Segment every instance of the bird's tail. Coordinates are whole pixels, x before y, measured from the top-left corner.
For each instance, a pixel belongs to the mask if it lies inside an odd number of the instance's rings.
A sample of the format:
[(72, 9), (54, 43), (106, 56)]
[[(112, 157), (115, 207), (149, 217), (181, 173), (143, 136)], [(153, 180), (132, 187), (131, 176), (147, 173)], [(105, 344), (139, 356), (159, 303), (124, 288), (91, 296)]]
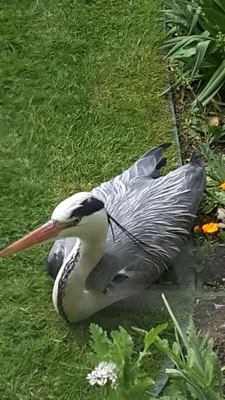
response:
[(138, 160), (126, 171), (129, 172), (129, 179), (137, 177), (142, 176), (150, 177), (154, 179), (159, 177), (160, 175), (160, 169), (165, 166), (167, 161), (165, 157), (163, 157), (163, 154), (166, 149), (171, 146), (171, 143), (166, 143), (154, 148), (153, 148), (147, 152)]
[(194, 151), (191, 155), (190, 159), (190, 163), (194, 165), (198, 165), (199, 166), (204, 167), (204, 165), (202, 161), (199, 157), (199, 154), (195, 152)]

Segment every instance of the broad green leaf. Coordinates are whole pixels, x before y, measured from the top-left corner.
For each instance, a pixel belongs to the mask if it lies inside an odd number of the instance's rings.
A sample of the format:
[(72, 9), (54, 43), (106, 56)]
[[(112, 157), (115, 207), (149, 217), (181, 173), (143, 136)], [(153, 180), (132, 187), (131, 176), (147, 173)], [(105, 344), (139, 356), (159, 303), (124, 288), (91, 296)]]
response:
[(107, 400), (119, 400), (123, 399), (121, 391), (121, 389), (109, 389), (108, 393), (107, 394)]
[(219, 237), (224, 241), (225, 241), (225, 231), (221, 230), (219, 233)]
[[(194, 327), (194, 323), (192, 319), (190, 319), (190, 322), (188, 328), (188, 341), (190, 344), (192, 350), (190, 357), (192, 356), (192, 357), (191, 361), (194, 363), (195, 369), (203, 378), (204, 376), (204, 363), (201, 350), (199, 344), (198, 338), (195, 326)], [(189, 352), (188, 350), (188, 354), (189, 356)]]
[(174, 34), (177, 30), (177, 29), (175, 26), (171, 28), (166, 34), (167, 37), (169, 37)]
[(148, 332), (147, 330), (141, 329), (136, 327), (132, 327), (133, 330), (140, 334), (145, 336)]
[(124, 365), (126, 360), (130, 360), (132, 356), (133, 350), (133, 341), (131, 337), (125, 329), (120, 326), (119, 329), (120, 330), (112, 331), (110, 335), (112, 337), (113, 341), (109, 351), (110, 351), (110, 360), (114, 362), (119, 366)]
[(195, 353), (193, 349), (194, 348), (190, 348), (187, 355), (187, 361), (188, 365), (192, 368), (195, 364)]
[(218, 33), (218, 29), (215, 28), (215, 25), (206, 19), (201, 18), (200, 20), (199, 18), (199, 25), (200, 25), (202, 30), (205, 31), (211, 32), (210, 33), (211, 37), (214, 38), (215, 38)]
[(196, 380), (200, 382), (203, 386), (204, 385), (206, 384), (206, 380), (200, 375), (195, 371), (195, 369), (189, 367), (189, 365), (185, 362), (182, 361), (179, 356), (178, 356), (168, 347), (163, 346), (161, 341), (159, 339), (155, 344), (157, 348), (163, 352), (173, 361), (177, 368), (187, 375), (191, 380), (191, 378)]
[(105, 360), (105, 356), (107, 357), (111, 345), (111, 341), (108, 339), (107, 334), (102, 328), (97, 325), (93, 323), (90, 326), (91, 342), (91, 346), (94, 351), (96, 354), (99, 361)]
[(211, 8), (204, 8), (204, 11), (208, 19), (208, 20), (213, 22), (215, 26), (218, 26), (219, 30), (223, 33), (225, 33), (225, 16), (224, 12), (219, 12)]
[(199, 18), (199, 16), (201, 9), (199, 6), (195, 11), (191, 24), (189, 30), (188, 35), (191, 35), (193, 31), (193, 30), (195, 27)]
[(221, 9), (225, 14), (225, 4), (224, 0), (214, 0), (214, 4), (215, 2)]
[[(223, 61), (219, 67), (212, 76), (208, 83), (197, 97), (197, 100), (204, 106), (214, 97), (221, 87), (225, 82), (225, 60), (223, 60)], [(196, 101), (194, 101), (192, 106), (194, 107), (196, 105)]]
[(167, 323), (160, 325), (155, 328), (152, 328), (147, 334), (144, 340), (145, 346), (145, 350), (147, 350), (153, 343), (160, 333), (166, 329), (167, 327)]
[(204, 348), (205, 345), (208, 340), (209, 336), (207, 333), (206, 335), (204, 335), (201, 339), (200, 343), (200, 347), (201, 349)]
[(193, 61), (194, 61), (194, 65), (192, 70), (191, 75), (193, 77), (199, 69), (204, 59), (208, 48), (210, 43), (211, 43), (210, 40), (207, 40), (203, 42), (199, 42), (196, 47), (195, 57)]
[(213, 383), (212, 382), (214, 375), (214, 356), (213, 351), (210, 351), (209, 355), (206, 357), (205, 362), (205, 372), (206, 378), (208, 382), (208, 386), (209, 386)]
[(181, 354), (180, 353), (180, 345), (176, 342), (174, 342), (172, 346), (172, 351), (177, 355)]
[(175, 59), (180, 60), (185, 62), (185, 59), (187, 59), (194, 55), (195, 55), (196, 51), (196, 47), (192, 47), (190, 48), (182, 48), (178, 50), (169, 57), (166, 58), (171, 59)]
[(150, 388), (154, 385), (154, 381), (150, 378), (147, 380), (141, 381), (137, 380), (134, 385), (127, 393), (127, 397), (124, 397), (124, 400), (140, 400), (149, 399), (149, 395), (147, 395), (146, 390)]
[[(176, 51), (187, 46), (196, 42), (198, 42), (201, 40), (206, 40), (204, 37), (200, 36), (192, 36), (188, 37), (180, 37), (175, 39), (179, 39), (181, 40), (176, 40), (176, 43), (168, 53), (166, 56), (166, 58), (171, 58), (172, 55), (176, 53)], [(167, 41), (164, 46), (161, 47), (165, 48), (166, 45), (171, 44), (172, 44), (172, 39), (168, 41)]]
[(212, 144), (216, 142), (222, 140), (220, 139), (225, 138), (225, 125), (221, 126), (219, 126), (215, 129), (211, 139), (210, 142), (210, 144)]
[[(201, 143), (200, 145), (201, 151), (205, 158), (207, 159), (208, 163), (207, 170), (208, 178), (210, 178), (215, 181), (218, 186), (225, 181), (225, 164), (224, 157), (222, 153), (216, 154), (212, 151), (208, 143)], [(207, 181), (207, 185), (208, 187), (208, 183)]]
[(171, 378), (173, 378), (184, 379), (184, 375), (180, 370), (174, 369), (166, 369), (165, 373), (166, 372), (170, 377)]

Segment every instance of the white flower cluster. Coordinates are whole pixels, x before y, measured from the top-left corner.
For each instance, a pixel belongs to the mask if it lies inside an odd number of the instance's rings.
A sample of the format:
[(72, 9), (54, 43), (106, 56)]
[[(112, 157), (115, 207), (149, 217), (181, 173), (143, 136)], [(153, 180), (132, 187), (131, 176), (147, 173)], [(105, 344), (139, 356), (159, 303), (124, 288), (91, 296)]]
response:
[(89, 374), (87, 376), (87, 380), (88, 378), (90, 384), (93, 385), (97, 384), (103, 386), (109, 381), (111, 382), (111, 387), (114, 388), (116, 387), (116, 381), (117, 377), (116, 372), (116, 364), (111, 362), (100, 362), (98, 366)]

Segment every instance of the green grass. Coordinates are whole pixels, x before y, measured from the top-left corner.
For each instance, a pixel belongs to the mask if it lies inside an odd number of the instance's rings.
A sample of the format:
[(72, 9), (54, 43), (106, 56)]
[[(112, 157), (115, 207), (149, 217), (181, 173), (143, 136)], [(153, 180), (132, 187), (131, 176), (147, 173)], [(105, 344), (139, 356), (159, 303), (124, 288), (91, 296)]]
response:
[[(88, 190), (125, 169), (152, 145), (171, 140), (170, 119), (166, 101), (157, 95), (165, 88), (166, 76), (161, 62), (159, 46), (164, 38), (158, 12), (162, 2), (157, 0), (112, 0), (81, 1), (69, 0), (24, 1), (9, 0), (1, 2), (2, 14), (1, 30), (3, 34), (1, 62), (1, 83), (0, 188), (0, 207), (1, 211), (0, 228), (0, 247), (7, 245), (46, 220), (58, 202), (77, 191)], [(1, 314), (0, 397), (5, 400), (58, 399), (84, 400), (105, 398), (86, 383), (85, 377), (90, 367), (88, 360), (88, 331), (89, 321), (70, 329), (55, 313), (51, 300), (52, 283), (43, 272), (42, 266), (49, 248), (45, 246), (28, 250), (0, 261), (1, 297)], [(106, 310), (93, 319), (108, 328), (114, 328), (121, 324), (128, 328), (133, 325), (147, 328), (163, 320), (166, 316), (127, 314)], [(159, 355), (155, 355), (155, 361), (149, 360), (149, 373), (155, 372)], [(176, 164), (172, 149), (169, 153), (171, 164)]]

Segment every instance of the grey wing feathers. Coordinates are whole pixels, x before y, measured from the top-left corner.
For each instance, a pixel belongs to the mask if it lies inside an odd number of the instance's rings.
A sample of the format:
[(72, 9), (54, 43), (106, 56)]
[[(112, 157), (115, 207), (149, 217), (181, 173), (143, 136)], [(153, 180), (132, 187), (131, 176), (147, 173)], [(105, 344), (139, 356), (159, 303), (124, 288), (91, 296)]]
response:
[(77, 238), (65, 238), (67, 239), (56, 240), (49, 254), (47, 262), (45, 268), (47, 273), (54, 279), (56, 278), (57, 274), (65, 259), (69, 254), (76, 243)]
[[(154, 181), (149, 180), (148, 186), (145, 184), (141, 191), (131, 192), (132, 197), (130, 199), (128, 191), (126, 198), (126, 208), (120, 207), (120, 205), (109, 210), (118, 221), (122, 221), (124, 227), (135, 235), (145, 243), (147, 243), (146, 252), (142, 250), (125, 237), (118, 239), (114, 244), (111, 239), (108, 243), (111, 248), (111, 253), (116, 254), (120, 254), (121, 263), (124, 267), (116, 274), (126, 276), (130, 279), (143, 284), (143, 287), (148, 281), (150, 285), (161, 273), (173, 263), (187, 240), (203, 193), (205, 188), (205, 170), (203, 164), (194, 156), (189, 164), (181, 167), (165, 176)], [(133, 256), (134, 262), (131, 261)]]
[(145, 176), (150, 178), (156, 178), (160, 176), (160, 168), (166, 165), (166, 158), (163, 158), (163, 154), (164, 150), (168, 148), (171, 144), (167, 143), (160, 146), (153, 148), (147, 152), (138, 160), (126, 171), (122, 174), (121, 174), (120, 178), (123, 179), (123, 174), (125, 178), (126, 176), (126, 180), (130, 180), (136, 177)]
[[(184, 185), (187, 191), (187, 198), (189, 202), (189, 209), (191, 214), (196, 214), (202, 197), (204, 191), (206, 186), (206, 177), (205, 170), (204, 166), (202, 162), (195, 153), (193, 153), (190, 160), (190, 163), (181, 167), (174, 171), (168, 174), (168, 176), (173, 175), (175, 179), (180, 175), (183, 179)], [(182, 197), (181, 200), (182, 202)]]
[(163, 157), (164, 150), (168, 148), (171, 144), (166, 142), (165, 144), (153, 148), (147, 152), (128, 169), (123, 172), (123, 173), (108, 181), (103, 183), (98, 187), (92, 190), (93, 197), (94, 196), (100, 197), (105, 204), (106, 209), (108, 205), (113, 204), (121, 199), (121, 197), (125, 196), (127, 191), (131, 183), (135, 180), (136, 190), (140, 181), (140, 185), (143, 186), (143, 180), (150, 179), (157, 179), (160, 175), (160, 168), (166, 165), (166, 159), (167, 158)]
[[(118, 227), (113, 225), (116, 242), (113, 241), (112, 234), (109, 229), (105, 252), (101, 260), (89, 276), (87, 282), (87, 287), (102, 291), (107, 290), (116, 290), (115, 286), (126, 289), (130, 285), (131, 291), (141, 287), (145, 288), (158, 278), (164, 270), (170, 266), (176, 258), (186, 242), (205, 187), (205, 170), (203, 165), (196, 155), (192, 155), (190, 163), (175, 170), (163, 177), (159, 177), (159, 169), (166, 164), (166, 160), (163, 156), (163, 152), (169, 145), (165, 144), (147, 152), (130, 168), (120, 175), (94, 189), (92, 194), (103, 201), (108, 212), (130, 232), (148, 245), (144, 250), (124, 234)], [(65, 240), (56, 242), (49, 256), (49, 262), (53, 264), (56, 259), (57, 269), (65, 254), (65, 247), (71, 250), (75, 243), (75, 239), (68, 239), (68, 245)]]

